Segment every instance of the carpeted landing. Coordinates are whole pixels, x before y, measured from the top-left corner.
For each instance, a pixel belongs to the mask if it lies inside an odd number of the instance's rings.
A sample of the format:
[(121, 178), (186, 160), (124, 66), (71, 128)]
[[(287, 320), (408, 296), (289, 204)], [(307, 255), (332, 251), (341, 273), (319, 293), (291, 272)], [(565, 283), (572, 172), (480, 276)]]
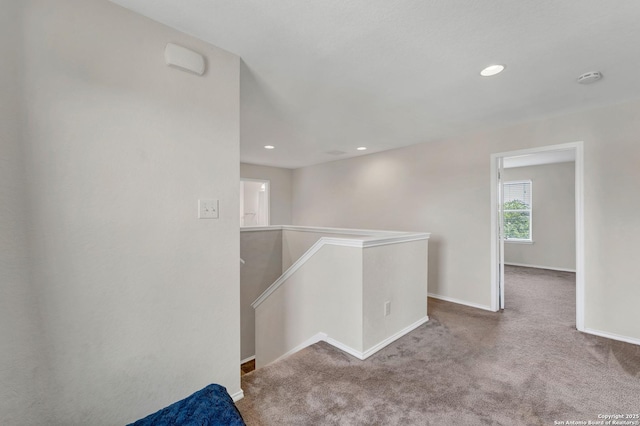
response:
[(283, 360), (245, 375), (241, 378), (245, 398), (236, 404), (248, 425), (552, 425), (556, 422), (600, 420), (598, 414), (634, 414), (640, 412), (640, 347), (580, 333), (575, 330), (575, 274), (515, 267), (508, 267), (506, 282), (506, 311), (494, 313), (432, 299), (428, 301), (429, 322), (364, 361), (358, 360), (323, 342), (311, 346)]

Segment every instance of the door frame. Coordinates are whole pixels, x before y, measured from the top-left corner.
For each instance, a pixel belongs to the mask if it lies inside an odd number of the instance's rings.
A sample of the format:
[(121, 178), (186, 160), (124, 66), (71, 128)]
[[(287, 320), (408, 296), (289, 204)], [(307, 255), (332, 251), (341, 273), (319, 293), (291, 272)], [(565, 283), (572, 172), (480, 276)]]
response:
[(504, 290), (502, 269), (504, 265), (504, 242), (499, 233), (499, 209), (498, 202), (500, 180), (498, 176), (504, 158), (546, 152), (567, 150), (571, 149), (575, 150), (575, 206), (576, 248), (576, 329), (584, 332), (585, 302), (584, 245), (585, 240), (584, 235), (584, 152), (583, 141), (569, 143), (526, 149), (491, 154), (490, 160), (491, 168), (491, 296), (491, 310), (498, 311), (501, 305), (501, 294)]
[[(248, 182), (261, 183), (265, 184), (266, 200), (266, 217), (267, 225), (259, 225), (262, 226), (271, 226), (271, 181), (268, 179), (246, 178), (241, 177), (239, 185), (240, 195), (240, 212), (244, 211), (244, 202), (242, 188), (243, 182)], [(241, 224), (243, 219), (241, 215), (240, 220), (240, 227), (246, 227)]]

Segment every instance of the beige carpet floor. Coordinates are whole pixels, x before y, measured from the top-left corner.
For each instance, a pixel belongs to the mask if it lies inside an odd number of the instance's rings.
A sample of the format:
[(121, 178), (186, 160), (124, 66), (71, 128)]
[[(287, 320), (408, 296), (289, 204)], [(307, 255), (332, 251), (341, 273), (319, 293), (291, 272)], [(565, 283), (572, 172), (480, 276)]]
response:
[(506, 310), (498, 314), (432, 299), (428, 301), (430, 321), (362, 362), (323, 342), (311, 346), (285, 359), (243, 376), (241, 384), (246, 396), (237, 405), (248, 425), (552, 425), (572, 421), (597, 421), (599, 415), (640, 413), (640, 346), (609, 340), (575, 331), (575, 274), (514, 267), (507, 267)]

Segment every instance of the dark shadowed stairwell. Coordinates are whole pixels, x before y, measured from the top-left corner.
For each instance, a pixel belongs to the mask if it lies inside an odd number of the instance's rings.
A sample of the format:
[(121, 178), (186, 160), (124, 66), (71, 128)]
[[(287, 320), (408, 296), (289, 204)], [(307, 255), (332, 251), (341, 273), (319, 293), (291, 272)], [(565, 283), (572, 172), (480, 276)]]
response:
[(555, 421), (597, 421), (599, 414), (640, 413), (640, 346), (609, 340), (575, 331), (575, 274), (516, 267), (507, 267), (506, 311), (494, 313), (432, 299), (428, 300), (430, 321), (362, 362), (323, 342), (311, 346), (285, 359), (245, 375), (241, 381), (246, 397), (237, 404), (247, 424), (252, 425), (536, 425), (553, 425)]

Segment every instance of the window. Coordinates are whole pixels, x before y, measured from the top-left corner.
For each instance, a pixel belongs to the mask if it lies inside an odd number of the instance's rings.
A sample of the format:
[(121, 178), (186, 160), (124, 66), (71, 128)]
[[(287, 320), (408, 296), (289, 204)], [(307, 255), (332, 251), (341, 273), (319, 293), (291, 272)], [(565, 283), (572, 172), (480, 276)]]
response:
[(240, 182), (240, 226), (267, 226), (270, 224), (269, 213), (269, 191), (270, 183), (268, 180), (246, 179), (242, 178)]
[(532, 241), (532, 182), (530, 181), (523, 181), (505, 182), (503, 185), (503, 197), (504, 201), (503, 208), (503, 214), (504, 236), (505, 240), (520, 241)]

